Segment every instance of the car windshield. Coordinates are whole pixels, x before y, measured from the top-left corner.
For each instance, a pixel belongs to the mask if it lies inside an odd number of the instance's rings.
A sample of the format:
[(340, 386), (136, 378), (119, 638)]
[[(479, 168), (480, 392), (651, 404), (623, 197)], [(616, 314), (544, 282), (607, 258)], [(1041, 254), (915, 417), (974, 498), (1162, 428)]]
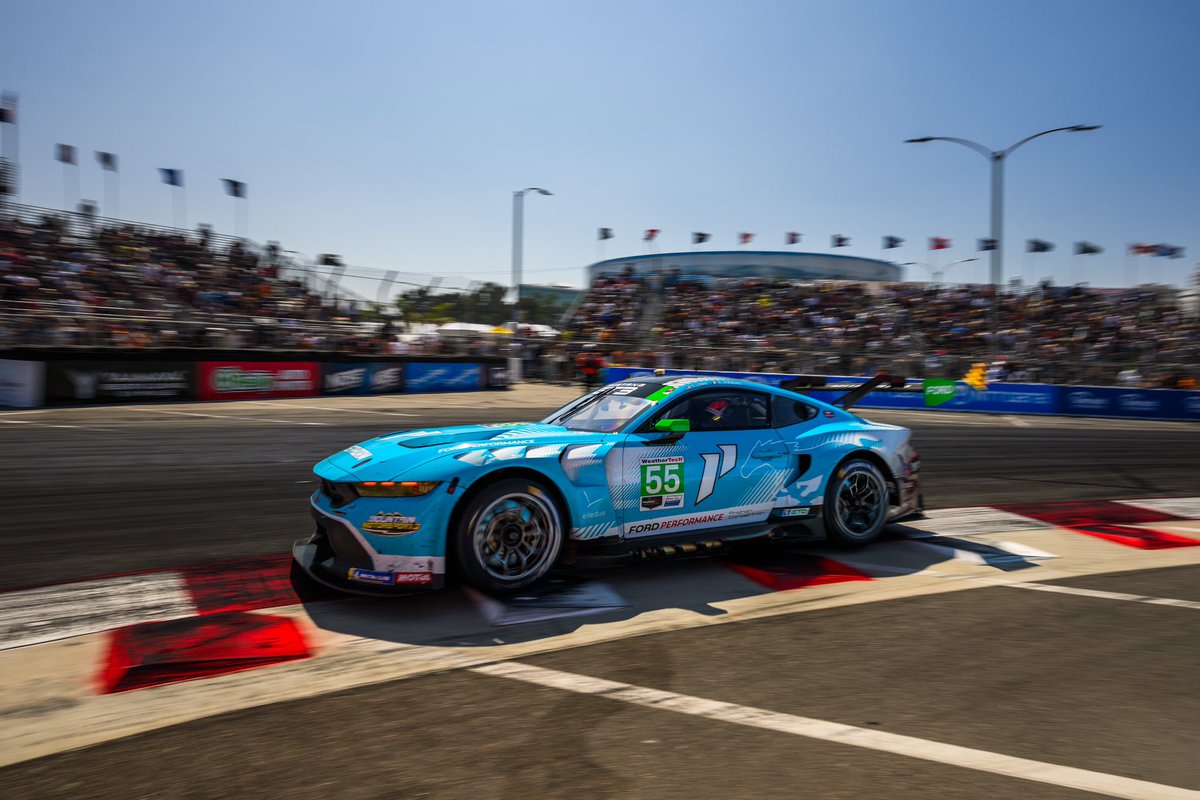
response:
[(647, 399), (613, 392), (613, 387), (605, 387), (567, 404), (545, 418), (542, 422), (562, 426), (572, 430), (599, 432), (613, 432), (619, 430), (646, 408), (653, 404)]

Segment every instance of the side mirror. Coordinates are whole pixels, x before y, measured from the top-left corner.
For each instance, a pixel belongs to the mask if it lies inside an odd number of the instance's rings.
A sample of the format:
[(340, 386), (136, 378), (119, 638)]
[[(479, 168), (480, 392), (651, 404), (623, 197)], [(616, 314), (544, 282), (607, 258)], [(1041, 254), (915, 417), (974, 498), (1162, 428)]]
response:
[(690, 431), (690, 421), (686, 419), (660, 419), (654, 425), (654, 430), (662, 432), (676, 434), (682, 434)]

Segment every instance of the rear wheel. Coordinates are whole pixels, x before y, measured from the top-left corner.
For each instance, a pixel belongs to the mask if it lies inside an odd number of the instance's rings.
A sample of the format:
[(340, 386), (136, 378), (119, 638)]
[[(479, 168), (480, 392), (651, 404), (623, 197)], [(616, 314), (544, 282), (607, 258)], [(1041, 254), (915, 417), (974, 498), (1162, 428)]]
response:
[(886, 482), (878, 467), (869, 460), (854, 458), (842, 463), (835, 471), (827, 487), (824, 500), (824, 520), (827, 536), (831, 542), (843, 547), (860, 547), (877, 539), (887, 521), (888, 495)]
[(512, 592), (533, 584), (545, 576), (556, 563), (564, 538), (563, 516), (551, 493), (539, 482), (527, 479), (509, 479), (488, 487), (470, 499), (462, 514), (456, 531), (455, 550), (458, 564), (467, 582), (485, 591), (496, 593)]

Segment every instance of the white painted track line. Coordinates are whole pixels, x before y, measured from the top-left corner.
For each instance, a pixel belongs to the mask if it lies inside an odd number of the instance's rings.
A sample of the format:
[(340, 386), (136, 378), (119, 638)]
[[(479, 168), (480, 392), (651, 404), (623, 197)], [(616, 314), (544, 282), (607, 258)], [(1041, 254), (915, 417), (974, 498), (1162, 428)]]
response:
[(626, 703), (888, 753), (969, 769), (1131, 800), (1200, 800), (1200, 792), (1126, 777), (1048, 763), (876, 730), (734, 704), (512, 662), (500, 662), (471, 668), (472, 672), (580, 694), (597, 696)]
[(235, 415), (222, 415), (143, 408), (127, 409), (148, 413), (152, 413), (227, 420), (233, 420), (256, 423), (261, 422), (312, 426), (325, 426), (327, 423), (308, 421), (302, 421), (282, 420), (263, 417), (243, 417)]
[(1195, 601), (1171, 598), (1162, 598), (1060, 585), (1031, 582), (1006, 582), (996, 584), (1009, 587), (1103, 599), (1142, 603), (1200, 610), (1200, 601)]
[(261, 402), (260, 405), (275, 407), (295, 408), (324, 411), (334, 413), (354, 413), (393, 416), (414, 418), (421, 416), (418, 414), (365, 409), (359, 409), (338, 407), (305, 405), (300, 405), (288, 402)]
[(193, 616), (198, 612), (182, 576), (174, 572), (133, 575), (67, 584), (0, 594), (0, 651), (62, 639), (140, 623)]

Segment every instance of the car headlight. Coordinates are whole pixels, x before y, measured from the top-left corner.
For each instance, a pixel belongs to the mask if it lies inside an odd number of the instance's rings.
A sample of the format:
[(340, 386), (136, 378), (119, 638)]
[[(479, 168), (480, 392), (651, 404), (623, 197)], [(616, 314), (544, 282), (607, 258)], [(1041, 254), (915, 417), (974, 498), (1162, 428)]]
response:
[(390, 498), (405, 497), (414, 497), (426, 495), (439, 485), (440, 481), (425, 481), (421, 482), (413, 481), (367, 481), (353, 484), (360, 497), (386, 497)]

